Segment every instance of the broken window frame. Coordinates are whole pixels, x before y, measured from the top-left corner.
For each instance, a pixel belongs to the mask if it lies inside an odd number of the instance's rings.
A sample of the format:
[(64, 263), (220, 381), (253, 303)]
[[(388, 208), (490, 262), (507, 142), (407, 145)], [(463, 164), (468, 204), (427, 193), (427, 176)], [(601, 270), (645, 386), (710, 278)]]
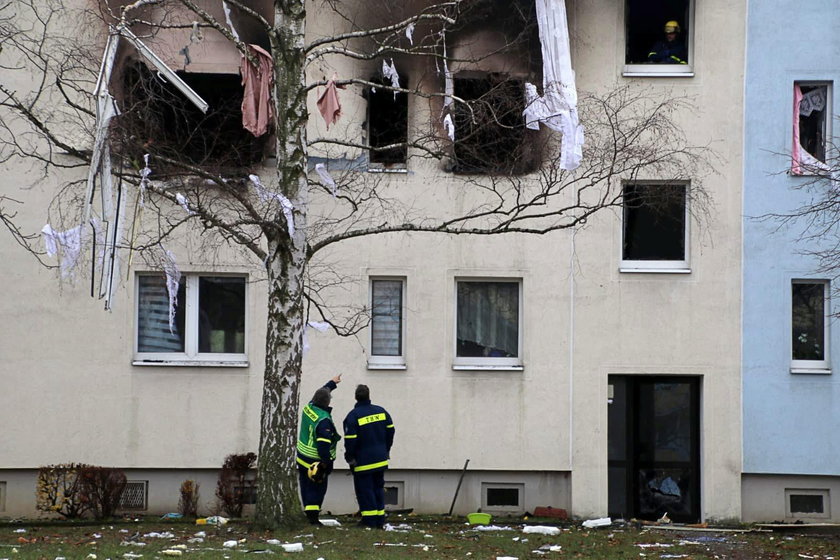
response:
[[(402, 148), (396, 148), (386, 151), (368, 150), (368, 172), (406, 172), (408, 164), (408, 127), (410, 115), (409, 100), (408, 94), (400, 92), (394, 92), (383, 87), (375, 92), (369, 87), (366, 92), (367, 106), (366, 130), (368, 145), (372, 148), (377, 148), (381, 146), (374, 144), (374, 136), (372, 126), (374, 121), (373, 114), (379, 112), (373, 102), (374, 97), (391, 96), (394, 106), (398, 103), (404, 106), (405, 115), (400, 124), (404, 128), (401, 138), (381, 145), (387, 145), (401, 142), (407, 144)], [(375, 158), (381, 157), (391, 152), (396, 152), (398, 149), (403, 151), (402, 161), (375, 161)], [(407, 78), (404, 74), (400, 74), (400, 87), (407, 88)], [(386, 84), (385, 80), (380, 77), (373, 77), (370, 82)]]
[[(630, 10), (632, 2), (641, 2), (645, 0), (625, 0), (624, 7), (624, 39), (623, 43), (624, 51), (624, 61), (622, 75), (626, 77), (694, 77), (694, 42), (696, 22), (695, 0), (685, 0), (686, 4), (685, 15), (677, 18), (682, 31), (681, 35), (685, 43), (687, 56), (686, 64), (671, 64), (640, 62), (629, 62), (631, 34), (630, 28), (631, 22)], [(658, 38), (662, 38), (664, 25), (669, 19), (675, 19), (666, 15), (654, 25), (659, 32)], [(645, 49), (652, 47), (658, 39), (645, 40)], [(643, 50), (640, 46), (639, 53)]]
[[(371, 316), (369, 329), (370, 333), (370, 351), (368, 359), (368, 369), (405, 369), (406, 363), (405, 357), (406, 327), (405, 313), (406, 307), (406, 278), (393, 276), (376, 276), (369, 279), (369, 291), (368, 298)], [(399, 283), (399, 326), (397, 331), (399, 352), (395, 354), (376, 353), (374, 338), (377, 330), (376, 326), (377, 320), (376, 283)]]
[[(689, 185), (686, 183), (670, 181), (634, 181), (623, 184), (623, 195), (621, 229), (620, 258), (620, 272), (641, 273), (690, 273), (689, 257), (690, 253), (690, 236)], [(683, 254), (681, 259), (649, 259), (627, 258), (625, 250), (627, 245), (628, 227), (632, 227), (628, 213), (638, 209), (645, 210), (649, 213), (656, 211), (652, 209), (629, 207), (624, 199), (630, 187), (640, 187), (654, 189), (670, 188), (683, 190), (683, 234)]]
[[(792, 137), (791, 142), (791, 174), (796, 175), (812, 176), (826, 173), (830, 170), (826, 162), (829, 157), (830, 144), (829, 139), (832, 134), (832, 124), (833, 106), (832, 101), (833, 81), (805, 81), (795, 80), (793, 86), (794, 101), (796, 97), (796, 88), (798, 87), (803, 95), (817, 88), (825, 88), (825, 106), (818, 116), (822, 121), (821, 126), (817, 126), (816, 134), (821, 134), (822, 138), (815, 139), (819, 148), (815, 154), (802, 143), (802, 135), (803, 121), (809, 126), (810, 117), (799, 116), (796, 122), (791, 114)], [(798, 115), (799, 107), (793, 108)], [(802, 91), (803, 88), (809, 88), (809, 91)], [(799, 143), (798, 150), (795, 142)]]
[[(135, 320), (133, 341), (134, 349), (134, 365), (149, 366), (209, 366), (248, 367), (247, 353), (249, 338), (249, 314), (248, 310), (249, 288), (246, 274), (213, 273), (183, 273), (180, 282), (179, 293), (184, 289), (183, 298), (179, 297), (178, 306), (183, 306), (184, 326), (183, 344), (185, 350), (178, 352), (141, 352), (139, 346), (141, 316), (140, 303), (141, 278), (160, 276), (160, 273), (143, 272), (136, 275), (134, 294), (135, 298), (134, 311)], [(210, 352), (201, 352), (199, 337), (200, 292), (199, 287), (201, 278), (215, 278), (242, 279), (244, 288), (242, 303), (243, 319), (243, 353)], [(168, 330), (168, 323), (164, 322), (162, 328)]]
[[(523, 283), (521, 278), (501, 277), (456, 277), (454, 284), (454, 302), (453, 309), (454, 313), (453, 348), (453, 370), (478, 370), (491, 369), (498, 370), (519, 371), (523, 370), (523, 328), (524, 324), (523, 305)], [(496, 284), (501, 283), (517, 285), (517, 352), (515, 356), (479, 356), (459, 355), (458, 333), (460, 317), (459, 310), (459, 287), (462, 283), (489, 284)]]
[[(790, 339), (791, 373), (814, 373), (827, 374), (831, 373), (830, 364), (830, 322), (831, 314), (830, 281), (821, 279), (793, 279), (791, 283), (790, 300)], [(797, 334), (794, 330), (796, 326), (797, 305), (795, 293), (796, 286), (821, 286), (823, 298), (822, 309), (813, 311), (821, 314), (809, 318), (816, 323), (822, 322), (821, 340), (816, 341), (822, 345), (822, 357), (810, 359), (796, 356), (796, 345), (798, 337), (805, 333)], [(807, 312), (807, 308), (802, 311)]]

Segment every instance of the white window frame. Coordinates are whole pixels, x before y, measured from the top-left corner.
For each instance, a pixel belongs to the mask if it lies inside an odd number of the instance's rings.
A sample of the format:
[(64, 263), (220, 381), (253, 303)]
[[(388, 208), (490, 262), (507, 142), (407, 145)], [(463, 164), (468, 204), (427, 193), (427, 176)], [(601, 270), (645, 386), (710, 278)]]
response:
[[(830, 357), (830, 328), (831, 308), (830, 285), (829, 280), (800, 278), (791, 280), (789, 298), (790, 298), (788, 331), (791, 337), (789, 341), (790, 345), (791, 367), (791, 373), (816, 374), (831, 374)], [(793, 324), (793, 288), (794, 284), (819, 284), (823, 285), (824, 307), (823, 311), (824, 333), (824, 355), (822, 360), (801, 360), (793, 359), (793, 342), (792, 338)]]
[[(245, 274), (182, 272), (181, 283), (185, 283), (185, 321), (184, 352), (139, 352), (138, 347), (139, 315), (138, 307), (139, 303), (140, 277), (154, 275), (148, 272), (139, 272), (136, 276), (134, 295), (134, 333), (133, 337), (134, 357), (133, 365), (144, 366), (189, 366), (220, 367), (248, 367), (247, 351), (249, 339), (249, 315), (248, 311), (249, 291), (249, 282)], [(222, 277), (243, 278), (245, 283), (244, 305), (245, 315), (244, 345), (245, 353), (202, 353), (198, 351), (198, 333), (199, 281), (200, 277)]]
[[(481, 493), (482, 511), (505, 512), (517, 512), (524, 510), (525, 496), (525, 487), (524, 483), (505, 483), (481, 482)], [(519, 503), (514, 506), (506, 506), (494, 505), (492, 506), (488, 504), (488, 491), (493, 489), (515, 489), (518, 491)]]
[[(685, 39), (688, 60), (686, 64), (623, 64), (622, 77), (694, 77), (695, 53), (694, 42), (696, 22), (695, 0), (689, 0), (689, 16), (688, 35)], [(622, 44), (622, 60), (626, 60), (627, 38), (627, 16), (629, 0), (625, 0), (622, 19), (624, 23), (624, 40)], [(685, 22), (679, 23), (685, 28)], [(662, 21), (663, 26), (666, 21)]]
[[(379, 369), (402, 370), (406, 369), (406, 324), (407, 278), (399, 276), (381, 276), (377, 275), (368, 277), (368, 293), (367, 300), (370, 306), (371, 312), (371, 324), (369, 330), (368, 342), (369, 346), (368, 359), (368, 369)], [(372, 326), (373, 316), (373, 285), (374, 281), (399, 281), (401, 284), (402, 295), (401, 322), (401, 329), (400, 333), (401, 339), (401, 354), (397, 356), (373, 355), (373, 330)]]
[[(785, 517), (791, 519), (831, 519), (830, 498), (830, 491), (827, 489), (801, 489), (785, 488)], [(791, 495), (815, 495), (823, 497), (823, 513), (793, 512), (791, 506)]]
[[(824, 121), (824, 147), (826, 160), (833, 157), (832, 151), (833, 119), (833, 80), (794, 80), (791, 90), (792, 95), (795, 87), (795, 86), (806, 87), (813, 87), (822, 86), (826, 87), (826, 105), (824, 111), (825, 116)], [(825, 165), (825, 167), (818, 170), (805, 170), (795, 175), (802, 176), (817, 176), (826, 173), (830, 171), (829, 165), (824, 162), (819, 162), (819, 166)], [(793, 125), (792, 121), (789, 136), (792, 140)], [(793, 153), (793, 147), (791, 144), (791, 153)], [(800, 151), (804, 151), (804, 148), (800, 147)]]
[(667, 188), (681, 187), (685, 189), (684, 220), (684, 255), (682, 260), (624, 260), (625, 227), (626, 209), (623, 203), (621, 209), (621, 237), (619, 245), (620, 272), (629, 273), (666, 273), (687, 274), (691, 272), (690, 263), (690, 209), (689, 184), (677, 181), (660, 181), (638, 181), (626, 182), (622, 187), (622, 191), (628, 185), (651, 186), (659, 186)]
[[(488, 370), (519, 371), (523, 370), (524, 312), (523, 283), (522, 278), (506, 277), (456, 277), (453, 286), (454, 291), (453, 306), (453, 316), (454, 320), (452, 337), (453, 365), (453, 370)], [(457, 306), (458, 298), (458, 286), (459, 282), (483, 282), (490, 283), (499, 282), (516, 283), (518, 287), (518, 356), (513, 358), (495, 357), (457, 357), (458, 319)]]

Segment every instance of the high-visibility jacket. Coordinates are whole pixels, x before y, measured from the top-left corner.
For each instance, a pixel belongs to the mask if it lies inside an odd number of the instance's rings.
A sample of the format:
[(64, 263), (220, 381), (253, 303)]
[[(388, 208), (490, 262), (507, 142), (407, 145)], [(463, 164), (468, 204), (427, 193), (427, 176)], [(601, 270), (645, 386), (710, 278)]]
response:
[(337, 444), (341, 437), (336, 430), (331, 417), (331, 407), (324, 409), (309, 402), (303, 410), (297, 448), (297, 462), (307, 468), (315, 461), (327, 462), (330, 466), (336, 457)]
[(344, 421), (345, 459), (352, 468), (355, 473), (369, 472), (383, 470), (388, 467), (389, 454), (392, 446), (395, 430), (390, 414), (380, 406), (374, 405), (369, 401), (357, 402)]

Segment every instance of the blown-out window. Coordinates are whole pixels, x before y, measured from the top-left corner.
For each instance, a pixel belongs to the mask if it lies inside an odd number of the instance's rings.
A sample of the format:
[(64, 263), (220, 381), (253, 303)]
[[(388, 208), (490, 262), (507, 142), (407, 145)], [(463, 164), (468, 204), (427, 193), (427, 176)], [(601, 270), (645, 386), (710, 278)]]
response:
[[(408, 133), (408, 94), (389, 90), (382, 87), (368, 89), (368, 118), (369, 160), (371, 170), (404, 168), (407, 160), (407, 148), (406, 144)], [(406, 86), (403, 78), (400, 84), (401, 88)], [(387, 149), (382, 148), (398, 145)]]
[(523, 114), (525, 103), (523, 82), (497, 73), (485, 74), (469, 72), (457, 75), (454, 81), (454, 94), (468, 103), (454, 102), (454, 116), (455, 132), (453, 172), (460, 173), (514, 175), (531, 172), (537, 168), (540, 162), (539, 151), (533, 145), (534, 132), (526, 129)]
[(177, 296), (171, 300), (166, 277), (162, 275), (143, 275), (137, 277), (137, 315), (136, 364), (152, 363), (183, 362), (199, 365), (203, 362), (215, 364), (245, 365), (246, 283), (245, 278), (240, 276), (219, 276), (190, 274), (182, 276), (177, 291)]

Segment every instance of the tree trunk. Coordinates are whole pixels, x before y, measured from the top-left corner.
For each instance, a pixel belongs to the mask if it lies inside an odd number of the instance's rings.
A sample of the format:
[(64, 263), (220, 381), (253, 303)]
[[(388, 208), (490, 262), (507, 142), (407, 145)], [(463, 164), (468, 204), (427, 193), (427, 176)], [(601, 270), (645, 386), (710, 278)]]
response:
[(266, 261), (268, 280), (268, 316), (266, 328), (266, 358), (261, 416), (261, 437), (258, 462), (259, 480), (256, 515), (257, 524), (266, 528), (297, 525), (303, 521), (298, 493), (296, 453), (303, 332), (305, 325), (305, 310), (303, 300), (304, 278), (307, 258), (306, 223), (307, 186), (306, 167), (306, 107), (304, 35), (306, 14), (303, 0), (275, 0), (275, 28), (270, 37), (274, 64), (274, 89), (277, 174), (280, 189), (293, 205), (294, 231), (292, 235), (283, 213), (279, 210), (275, 219), (276, 229), (268, 234), (268, 257)]

